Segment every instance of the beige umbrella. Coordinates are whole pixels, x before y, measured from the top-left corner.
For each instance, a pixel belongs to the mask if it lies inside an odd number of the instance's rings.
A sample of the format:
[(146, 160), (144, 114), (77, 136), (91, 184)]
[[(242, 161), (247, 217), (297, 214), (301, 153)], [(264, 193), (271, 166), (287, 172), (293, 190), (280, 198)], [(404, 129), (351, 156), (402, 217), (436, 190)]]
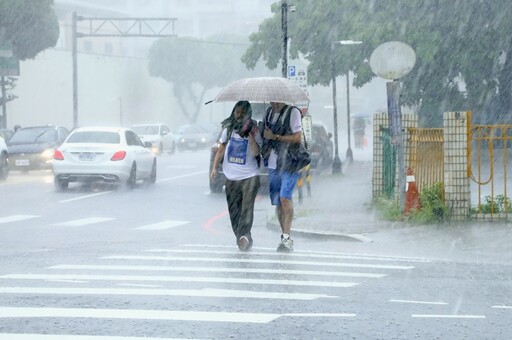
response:
[(235, 102), (241, 100), (245, 100), (253, 102), (263, 102), (268, 103), (273, 102), (277, 102), (289, 104), (308, 103), (310, 100), (306, 92), (302, 89), (294, 82), (286, 78), (280, 77), (255, 77), (253, 78), (246, 78), (238, 80), (228, 85), (217, 95), (213, 101), (218, 102)]

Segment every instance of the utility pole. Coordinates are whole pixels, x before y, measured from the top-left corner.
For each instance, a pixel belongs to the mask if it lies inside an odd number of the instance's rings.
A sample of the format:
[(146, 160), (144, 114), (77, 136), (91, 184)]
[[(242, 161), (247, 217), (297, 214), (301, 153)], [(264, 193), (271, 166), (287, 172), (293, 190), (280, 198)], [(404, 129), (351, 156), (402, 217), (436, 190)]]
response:
[(287, 47), (288, 43), (287, 28), (287, 20), (288, 6), (285, 0), (281, 0), (281, 14), (282, 36), (282, 42), (283, 44), (282, 49), (283, 53), (282, 58), (282, 77), (287, 78), (287, 68), (288, 64), (287, 59)]

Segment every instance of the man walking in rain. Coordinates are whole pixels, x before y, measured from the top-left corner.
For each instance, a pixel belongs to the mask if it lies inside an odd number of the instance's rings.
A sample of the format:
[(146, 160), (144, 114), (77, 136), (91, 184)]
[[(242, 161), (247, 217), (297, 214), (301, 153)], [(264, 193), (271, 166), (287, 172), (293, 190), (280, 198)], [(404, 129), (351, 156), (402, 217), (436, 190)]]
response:
[(291, 226), (293, 217), (293, 206), (292, 195), (299, 176), (299, 169), (291, 169), (286, 166), (286, 159), (288, 148), (293, 145), (301, 143), (302, 135), (301, 113), (298, 108), (281, 103), (271, 102), (269, 109), (267, 109), (264, 122), (265, 126), (263, 135), (264, 137), (264, 143), (262, 154), (269, 173), (269, 192), (272, 205), (276, 205), (276, 212), (282, 232), (281, 239), (277, 249), (278, 252), (289, 252), (293, 251), (293, 241), (290, 237)]

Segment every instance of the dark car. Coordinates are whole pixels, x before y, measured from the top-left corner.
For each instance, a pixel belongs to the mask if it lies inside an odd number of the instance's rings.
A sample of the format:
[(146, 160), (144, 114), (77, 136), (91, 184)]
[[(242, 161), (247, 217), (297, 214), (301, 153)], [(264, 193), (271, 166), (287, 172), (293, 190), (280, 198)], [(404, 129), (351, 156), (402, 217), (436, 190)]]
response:
[[(222, 128), (217, 134), (216, 140), (211, 147), (210, 160), (209, 172), (208, 174), (210, 191), (213, 193), (218, 193), (222, 192), (225, 184), (226, 178), (223, 172), (221, 163), (219, 165), (217, 171), (217, 175), (214, 181), (211, 179), (210, 175), (213, 168), (213, 164), (215, 156), (220, 145), (219, 140), (222, 132)], [(260, 168), (260, 187), (259, 191), (262, 193), (268, 192), (268, 170), (263, 165), (263, 161), (261, 161)]]
[(190, 150), (194, 150), (205, 149), (212, 144), (214, 135), (204, 126), (196, 124), (192, 125), (186, 125), (180, 126), (178, 130), (175, 135), (176, 137), (176, 146), (179, 151)]
[(9, 155), (9, 165), (11, 170), (19, 170), (24, 171), (44, 169), (51, 169), (55, 149), (63, 143), (69, 132), (65, 127), (49, 125), (47, 126), (42, 126), (26, 127), (18, 129), (7, 143)]
[(333, 150), (332, 133), (328, 133), (323, 125), (319, 124), (312, 124), (312, 141), (308, 143), (308, 148), (310, 152), (311, 158), (311, 168), (313, 169), (324, 170), (332, 165), (333, 157)]

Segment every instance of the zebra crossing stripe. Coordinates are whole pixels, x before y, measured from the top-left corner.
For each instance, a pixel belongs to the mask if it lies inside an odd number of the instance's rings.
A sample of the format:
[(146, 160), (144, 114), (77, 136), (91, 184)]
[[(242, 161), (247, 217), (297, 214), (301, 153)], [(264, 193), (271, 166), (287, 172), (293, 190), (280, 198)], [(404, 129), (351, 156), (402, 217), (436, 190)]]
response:
[(225, 312), (178, 311), (160, 310), (140, 310), (118, 309), (68, 308), (42, 308), (20, 307), (0, 307), (0, 318), (86, 318), (119, 319), (158, 320), (216, 322), (243, 323), (265, 324), (284, 316), (297, 317), (319, 317), (323, 318), (328, 317), (337, 318), (354, 317), (356, 314), (344, 313), (335, 314), (293, 313), (285, 314), (263, 313)]
[(190, 289), (161, 289), (115, 288), (60, 288), (38, 287), (0, 287), (0, 294), (33, 294), (40, 295), (44, 294), (61, 295), (112, 295), (155, 296), (173, 296), (196, 297), (246, 298), (261, 299), (298, 300), (313, 300), (321, 298), (339, 298), (336, 296), (331, 296), (323, 294), (293, 293), (284, 293), (260, 291), (233, 290), (223, 289), (210, 289), (212, 288), (194, 290)]
[[(303, 253), (296, 252), (287, 254), (287, 256), (294, 257), (326, 258), (331, 259), (355, 259), (360, 260), (400, 262), (406, 261), (408, 262), (412, 262), (412, 260), (405, 260), (383, 257), (370, 256), (360, 255), (352, 255), (330, 254), (308, 253)], [(149, 250), (145, 250), (145, 252), (154, 253), (166, 253), (203, 254), (201, 253), (210, 254), (233, 254), (233, 251), (227, 250), (212, 250), (190, 249), (151, 249)], [(269, 256), (273, 257), (278, 256), (283, 256), (283, 254), (275, 251), (273, 248), (272, 251), (251, 251), (250, 254), (258, 256)]]
[(348, 272), (326, 271), (302, 270), (278, 269), (256, 268), (242, 268), (220, 267), (207, 267), (171, 266), (158, 266), (126, 265), (69, 265), (65, 264), (48, 267), (47, 269), (56, 270), (91, 270), (96, 271), (100, 270), (131, 271), (171, 271), (194, 272), (236, 273), (249, 273), (268, 274), (291, 275), (329, 276), (351, 277), (380, 278), (387, 276), (387, 274), (373, 273)]
[(41, 216), (37, 215), (11, 215), (13, 216), (9, 216), (0, 218), (0, 224), (15, 222), (31, 219), (36, 218)]
[(75, 220), (63, 222), (61, 223), (53, 224), (54, 226), (58, 226), (75, 227), (87, 225), (104, 222), (107, 221), (115, 219), (113, 218), (112, 218), (90, 217), (92, 218), (88, 218)]
[(59, 275), (49, 274), (9, 274), (0, 276), (3, 279), (30, 280), (74, 280), (77, 282), (81, 282), (89, 280), (120, 281), (163, 282), (186, 282), (209, 283), (247, 284), (256, 285), (274, 285), (297, 286), (329, 287), (334, 288), (345, 288), (358, 285), (358, 283), (348, 282), (317, 281), (264, 279), (260, 278), (256, 279), (242, 278), (212, 277), (199, 277), (195, 276), (191, 277), (177, 276), (144, 276), (122, 275), (83, 275), (63, 274)]
[(63, 335), (57, 334), (32, 334), (22, 333), (24, 334), (16, 333), (0, 333), (0, 340), (180, 340), (184, 338), (170, 338), (138, 337), (112, 336), (84, 335), (75, 335), (67, 334)]
[(134, 260), (165, 261), (187, 261), (198, 262), (247, 263), (274, 264), (286, 264), (318, 266), (345, 267), (381, 269), (389, 269), (406, 270), (413, 269), (414, 266), (383, 265), (375, 264), (348, 263), (336, 262), (297, 261), (289, 259), (277, 260), (238, 258), (223, 258), (201, 257), (189, 257), (167, 256), (149, 256), (127, 255), (114, 255), (110, 256), (100, 257), (103, 259)]
[(175, 221), (167, 220), (162, 222), (141, 226), (134, 229), (141, 230), (161, 230), (168, 229), (184, 225), (189, 223), (189, 221)]

